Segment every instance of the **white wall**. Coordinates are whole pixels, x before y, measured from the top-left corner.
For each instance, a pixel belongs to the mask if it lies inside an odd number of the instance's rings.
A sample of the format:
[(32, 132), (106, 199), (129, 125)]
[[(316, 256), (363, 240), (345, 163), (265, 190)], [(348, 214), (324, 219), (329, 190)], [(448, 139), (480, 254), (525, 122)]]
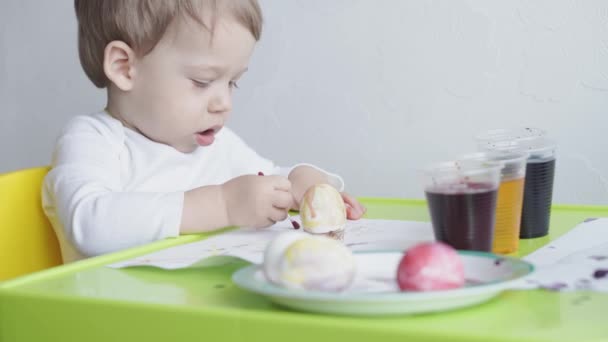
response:
[[(262, 0), (266, 21), (265, 31), (248, 72), (237, 92), (231, 126), (262, 154), (284, 164), (307, 160), (343, 174), (349, 191), (357, 195), (418, 198), (423, 197), (416, 170), (425, 164), (475, 149), (471, 137), (481, 130), (499, 127), (534, 126), (546, 128), (559, 144), (554, 202), (608, 204), (607, 114), (608, 106), (608, 0), (569, 1), (565, 0), (530, 1), (398, 0)], [(0, 2), (0, 171), (48, 163), (54, 136), (69, 117), (103, 108), (104, 95), (90, 84), (81, 71), (77, 58), (75, 21), (71, 1), (13, 0)]]
[(9, 0), (0, 2), (0, 172), (34, 166), (49, 164), (54, 141), (62, 126), (71, 116), (93, 112), (102, 108), (105, 101), (103, 92), (94, 87), (84, 74), (79, 64), (76, 39), (76, 23), (72, 1)]

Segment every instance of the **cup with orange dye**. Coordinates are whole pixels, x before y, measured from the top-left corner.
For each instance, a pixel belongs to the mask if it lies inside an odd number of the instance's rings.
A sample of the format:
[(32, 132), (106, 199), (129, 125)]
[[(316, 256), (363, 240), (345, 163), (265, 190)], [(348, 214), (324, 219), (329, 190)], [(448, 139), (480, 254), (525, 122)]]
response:
[(553, 187), (556, 164), (556, 146), (555, 142), (547, 138), (545, 130), (536, 128), (521, 128), (519, 129), (502, 129), (492, 130), (476, 136), (477, 148), (482, 151), (514, 151), (525, 152), (529, 154), (527, 161), (522, 212), (521, 218), (520, 239), (543, 237), (549, 233)]
[(462, 159), (471, 159), (483, 161), (499, 162), (503, 164), (498, 191), (495, 218), (494, 234), (492, 248), (492, 252), (502, 254), (506, 254), (514, 252), (518, 249), (521, 225), (521, 219), (524, 194), (524, 188), (528, 153), (524, 152), (508, 151), (492, 151), (471, 154), (463, 156)]

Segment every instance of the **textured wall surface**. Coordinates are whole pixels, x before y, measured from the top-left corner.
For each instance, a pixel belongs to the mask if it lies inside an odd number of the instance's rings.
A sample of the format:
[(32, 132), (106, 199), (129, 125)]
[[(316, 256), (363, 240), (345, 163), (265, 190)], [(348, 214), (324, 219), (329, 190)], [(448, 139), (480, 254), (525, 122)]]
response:
[[(260, 153), (284, 165), (305, 160), (339, 172), (345, 178), (348, 190), (358, 196), (423, 197), (418, 169), (429, 163), (474, 150), (473, 137), (478, 131), (500, 127), (533, 126), (545, 128), (558, 143), (558, 165), (556, 171), (555, 202), (608, 204), (608, 114), (608, 0), (501, 1), (305, 0), (262, 0), (266, 21), (263, 38), (235, 97), (235, 110), (230, 125)], [(72, 1), (8, 1), (0, 3), (0, 171), (48, 163), (53, 139), (64, 122), (73, 115), (95, 111), (104, 105), (104, 94), (88, 83), (78, 64)]]

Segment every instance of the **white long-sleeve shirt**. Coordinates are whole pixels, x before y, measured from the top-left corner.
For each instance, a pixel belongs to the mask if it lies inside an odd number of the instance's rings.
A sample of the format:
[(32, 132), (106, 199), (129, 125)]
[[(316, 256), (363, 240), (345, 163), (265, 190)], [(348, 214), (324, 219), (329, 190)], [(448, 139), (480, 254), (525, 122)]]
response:
[[(72, 119), (64, 129), (57, 140), (53, 156), (52, 167), (44, 182), (42, 192), (43, 208), (54, 229), (59, 241), (64, 262), (68, 262), (91, 256), (112, 252), (165, 238), (178, 236), (185, 192), (200, 186), (221, 184), (235, 177), (247, 174), (281, 174), (287, 176), (291, 168), (279, 168), (271, 161), (261, 157), (233, 132), (225, 126), (217, 135), (213, 145), (197, 148), (193, 153), (183, 153), (167, 145), (157, 143), (126, 127), (105, 112), (92, 115), (78, 116)], [(343, 190), (343, 180), (338, 176), (327, 172), (332, 185)]]

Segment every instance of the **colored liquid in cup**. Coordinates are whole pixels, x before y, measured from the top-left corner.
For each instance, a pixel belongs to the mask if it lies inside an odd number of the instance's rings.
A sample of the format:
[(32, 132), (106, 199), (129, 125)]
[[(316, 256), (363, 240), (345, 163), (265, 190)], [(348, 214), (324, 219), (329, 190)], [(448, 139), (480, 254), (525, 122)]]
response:
[(526, 175), (521, 223), (520, 238), (532, 238), (544, 236), (548, 234), (550, 218), (555, 167), (555, 159), (537, 161), (533, 160), (528, 161), (526, 168)]
[(425, 192), (436, 239), (446, 243), (457, 249), (466, 250), (491, 251), (492, 247), (497, 195), (497, 189), (490, 184), (478, 183), (470, 183), (466, 184), (458, 184), (453, 186), (445, 185), (427, 188)]
[(475, 153), (462, 156), (463, 160), (480, 160), (488, 163), (497, 162), (501, 164), (502, 168), (500, 172), (500, 181), (498, 188), (497, 200), (495, 217), (494, 236), (492, 251), (495, 253), (505, 254), (515, 252), (519, 247), (520, 228), (525, 178), (525, 171), (529, 155), (528, 153), (512, 151), (486, 151), (488, 152)]
[(524, 194), (524, 177), (514, 179), (501, 181), (498, 191), (496, 210), (496, 219), (494, 233), (494, 238), (492, 250), (495, 253), (503, 253), (501, 254), (512, 253), (518, 249), (520, 232), (520, 222), (522, 214), (522, 205)]

